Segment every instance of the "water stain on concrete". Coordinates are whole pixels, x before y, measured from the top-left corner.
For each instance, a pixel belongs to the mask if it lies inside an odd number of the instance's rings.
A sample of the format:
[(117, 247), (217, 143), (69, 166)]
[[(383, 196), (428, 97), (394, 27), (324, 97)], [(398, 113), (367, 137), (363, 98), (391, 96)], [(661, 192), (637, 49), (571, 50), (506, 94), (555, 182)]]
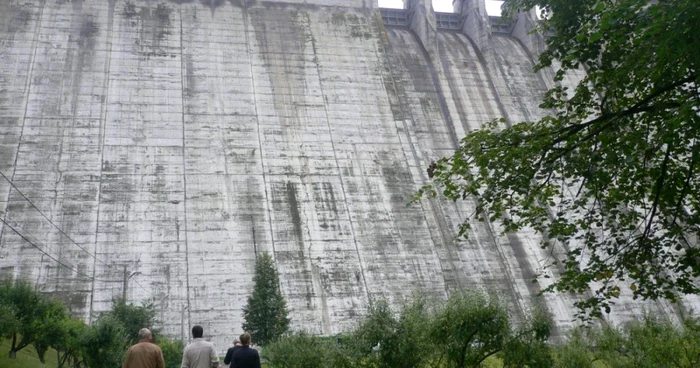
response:
[(304, 238), (303, 234), (301, 218), (299, 208), (299, 204), (297, 198), (297, 194), (296, 187), (292, 182), (287, 182), (286, 187), (287, 198), (288, 204), (290, 208), (290, 214), (293, 225), (294, 231), (295, 236), (297, 241), (302, 242)]

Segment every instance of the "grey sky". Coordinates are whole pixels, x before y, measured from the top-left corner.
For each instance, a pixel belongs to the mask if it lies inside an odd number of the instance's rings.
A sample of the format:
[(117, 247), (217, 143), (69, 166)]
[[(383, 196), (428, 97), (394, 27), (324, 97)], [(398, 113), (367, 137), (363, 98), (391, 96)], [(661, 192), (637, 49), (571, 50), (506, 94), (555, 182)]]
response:
[[(435, 11), (444, 12), (453, 12), (452, 4), (452, 0), (433, 0), (433, 6)], [(502, 5), (503, 1), (486, 0), (486, 6), (488, 15), (500, 15), (500, 6)], [(403, 0), (379, 0), (379, 7), (396, 8), (403, 8)]]

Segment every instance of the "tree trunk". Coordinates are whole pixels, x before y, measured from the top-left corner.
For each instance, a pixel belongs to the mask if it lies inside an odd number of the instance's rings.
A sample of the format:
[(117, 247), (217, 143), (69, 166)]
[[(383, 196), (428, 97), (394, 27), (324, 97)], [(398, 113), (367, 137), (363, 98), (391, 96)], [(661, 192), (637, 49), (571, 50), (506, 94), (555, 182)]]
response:
[(15, 332), (13, 335), (11, 347), (9, 354), (9, 358), (14, 359), (16, 358), (16, 345), (17, 335)]
[(40, 361), (43, 364), (45, 364), (45, 354), (48, 349), (49, 348), (40, 344), (35, 344), (35, 348)]
[(465, 362), (470, 340), (468, 340), (463, 347), (460, 359), (459, 367), (462, 368), (466, 367), (466, 362)]

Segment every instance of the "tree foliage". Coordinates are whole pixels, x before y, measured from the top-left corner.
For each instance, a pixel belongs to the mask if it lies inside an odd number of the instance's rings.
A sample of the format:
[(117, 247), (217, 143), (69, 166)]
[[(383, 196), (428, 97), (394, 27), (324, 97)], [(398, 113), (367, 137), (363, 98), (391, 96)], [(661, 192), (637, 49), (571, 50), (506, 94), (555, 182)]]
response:
[(586, 325), (570, 330), (564, 344), (554, 344), (549, 341), (552, 323), (549, 315), (536, 306), (524, 318), (516, 320), (499, 298), (478, 292), (469, 291), (451, 296), (447, 303), (417, 297), (394, 312), (385, 301), (375, 301), (355, 329), (341, 336), (322, 337), (301, 333), (291, 334), (265, 346), (262, 353), (271, 368), (322, 367), (349, 368), (417, 367), (424, 368), (472, 367), (537, 368), (591, 368), (598, 367), (621, 368), (688, 368), (700, 366), (700, 318), (690, 318), (674, 323), (661, 317), (648, 315), (641, 319), (618, 326), (604, 325), (600, 326)]
[(288, 331), (290, 321), (285, 300), (279, 286), (279, 277), (272, 258), (268, 253), (261, 253), (256, 260), (253, 290), (243, 309), (244, 321), (242, 328), (251, 334), (253, 342), (262, 346), (277, 339)]
[(29, 283), (21, 281), (4, 280), (0, 286), (0, 304), (14, 315), (1, 318), (7, 320), (4, 335), (11, 338), (11, 347), (9, 353), (10, 358), (14, 358), (17, 352), (30, 345), (39, 332), (37, 329), (42, 327), (41, 319), (43, 310), (48, 302), (40, 297), (40, 296), (32, 287)]
[[(532, 227), (543, 235), (543, 248), (562, 247), (566, 256), (551, 262), (561, 268), (560, 277), (546, 291), (590, 292), (585, 300), (576, 302), (584, 319), (610, 311), (611, 301), (627, 288), (635, 298), (678, 300), (679, 295), (700, 292), (697, 278), (700, 273), (700, 248), (697, 243), (700, 221), (700, 93), (698, 89), (698, 64), (700, 60), (700, 2), (695, 0), (658, 1), (640, 0), (514, 0), (505, 3), (505, 12), (510, 15), (539, 6), (548, 15), (539, 26), (540, 31), (553, 31), (535, 69), (554, 68), (556, 86), (547, 91), (541, 106), (550, 113), (536, 122), (494, 121), (464, 137), (455, 153), (434, 163), (428, 171), (434, 182), (420, 191), (417, 196), (442, 194), (453, 201), (473, 197), (477, 200), (475, 217), (501, 223), (506, 233)], [(586, 70), (585, 77), (571, 90), (562, 82), (571, 70)], [(466, 238), (470, 232), (468, 219), (460, 226), (459, 237)]]
[(700, 366), (700, 322), (696, 319), (685, 319), (679, 327), (666, 320), (658, 317), (647, 316), (640, 321), (635, 321), (618, 328), (608, 327), (592, 334), (591, 339), (594, 343), (589, 345), (594, 347), (593, 352), (601, 359), (619, 368), (636, 367), (656, 367), (660, 368), (669, 367), (676, 367), (687, 368)]
[(108, 314), (99, 318), (97, 322), (86, 331), (81, 340), (81, 344), (83, 348), (83, 360), (86, 366), (92, 368), (105, 368), (118, 367), (123, 363), (126, 352), (129, 346), (129, 340), (127, 332), (122, 324), (118, 319)]
[(381, 367), (411, 368), (424, 366), (427, 360), (431, 358), (434, 348), (433, 339), (429, 338), (430, 327), (435, 317), (435, 308), (431, 307), (432, 301), (421, 295), (417, 295), (397, 313), (391, 310), (388, 303), (384, 300), (373, 301), (369, 307), (368, 313), (345, 344), (352, 343), (359, 356), (372, 357), (376, 360), (375, 365)]
[(67, 332), (65, 324), (69, 317), (64, 305), (60, 302), (52, 299), (40, 299), (35, 312), (35, 317), (29, 323), (28, 331), (31, 331), (30, 338), (37, 352), (41, 362), (45, 363), (45, 354), (48, 349), (53, 346), (58, 346), (65, 337)]
[(600, 366), (619, 368), (687, 368), (700, 366), (700, 321), (696, 318), (683, 319), (678, 323), (673, 323), (661, 317), (648, 315), (643, 318), (620, 326), (608, 326), (593, 328), (573, 330), (566, 344), (555, 347), (555, 363), (554, 367), (589, 368)]
[(154, 335), (158, 333), (158, 329), (154, 327), (156, 320), (156, 313), (153, 303), (148, 303), (138, 306), (119, 298), (113, 302), (112, 307), (109, 314), (118, 320), (124, 328), (124, 330), (127, 335), (130, 344), (134, 344), (139, 341), (138, 332), (141, 328), (149, 328)]
[(507, 339), (510, 328), (508, 311), (497, 297), (489, 297), (481, 293), (471, 292), (465, 295), (455, 294), (450, 297), (444, 310), (437, 318), (430, 337), (437, 343), (444, 346), (447, 361), (453, 366), (461, 367), (468, 366), (477, 366), (488, 357), (501, 350)]
[(303, 332), (299, 332), (291, 335), (266, 346), (264, 350), (264, 356), (270, 366), (278, 368), (316, 368), (337, 367), (333, 363), (333, 351), (334, 347), (329, 340), (317, 336), (313, 336)]
[(164, 357), (165, 363), (165, 368), (180, 368), (181, 366), (182, 356), (184, 345), (181, 340), (171, 339), (166, 338), (160, 335), (155, 342), (160, 346)]
[(0, 284), (0, 338), (10, 338), (20, 329), (20, 323), (18, 319), (19, 312), (16, 307), (12, 296), (14, 284), (8, 280), (3, 280)]
[(589, 343), (583, 335), (583, 331), (580, 329), (575, 329), (570, 332), (570, 335), (568, 341), (557, 349), (554, 354), (555, 363), (552, 367), (559, 368), (593, 368), (593, 362), (596, 360), (590, 350), (588, 344)]
[[(71, 316), (61, 301), (42, 294), (25, 281), (5, 279), (0, 282), (0, 339), (10, 339), (10, 358), (14, 359), (17, 352), (30, 345), (34, 346), (40, 361), (44, 363), (44, 356), (50, 348), (55, 349), (57, 353), (58, 368), (67, 367), (104, 368), (121, 366), (127, 347), (138, 341), (137, 332), (145, 326), (158, 333), (152, 326), (155, 324), (155, 314), (152, 304), (137, 306), (119, 300), (115, 300), (110, 311), (101, 315), (95, 323), (88, 327), (83, 321)], [(162, 347), (168, 368), (179, 366), (183, 343), (160, 336), (156, 340)]]
[(366, 315), (355, 329), (333, 341), (302, 334), (284, 338), (264, 348), (263, 353), (273, 368), (328, 366), (340, 368), (361, 368), (478, 367), (486, 366), (485, 362), (498, 356), (502, 359), (506, 367), (551, 367), (553, 363), (550, 348), (547, 344), (550, 332), (551, 320), (547, 314), (535, 309), (526, 321), (513, 321), (507, 308), (497, 297), (486, 295), (480, 292), (454, 293), (446, 302), (429, 299), (423, 296), (415, 296), (398, 311), (393, 311), (385, 300), (373, 300)]
[(55, 349), (58, 354), (58, 368), (65, 366), (72, 367), (77, 367), (82, 359), (84, 348), (81, 340), (88, 329), (88, 327), (82, 320), (70, 317), (61, 321), (62, 327), (58, 330), (60, 334), (49, 346)]

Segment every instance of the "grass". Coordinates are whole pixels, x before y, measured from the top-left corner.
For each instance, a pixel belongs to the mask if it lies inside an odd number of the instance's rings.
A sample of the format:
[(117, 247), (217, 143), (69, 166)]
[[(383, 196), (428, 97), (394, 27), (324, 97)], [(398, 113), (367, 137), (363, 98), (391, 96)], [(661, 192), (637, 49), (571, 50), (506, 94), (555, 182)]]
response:
[(30, 345), (19, 351), (18, 351), (15, 359), (10, 359), (8, 355), (11, 345), (11, 340), (5, 339), (0, 341), (0, 367), (5, 368), (23, 368), (46, 367), (57, 367), (57, 359), (55, 350), (51, 349), (45, 354), (46, 364), (42, 364), (39, 360), (38, 356), (34, 347)]

